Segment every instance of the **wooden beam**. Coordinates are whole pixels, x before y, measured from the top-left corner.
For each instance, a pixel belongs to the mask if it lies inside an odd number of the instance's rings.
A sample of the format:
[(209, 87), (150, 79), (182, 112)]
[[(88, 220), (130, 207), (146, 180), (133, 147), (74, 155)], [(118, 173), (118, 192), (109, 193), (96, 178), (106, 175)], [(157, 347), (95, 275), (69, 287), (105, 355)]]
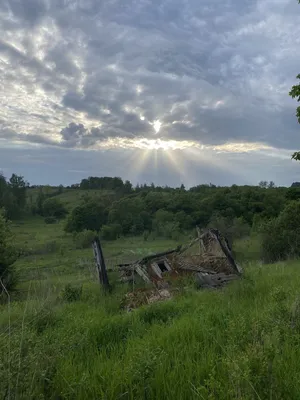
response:
[(105, 261), (101, 245), (98, 236), (96, 236), (92, 242), (92, 246), (94, 254), (96, 268), (99, 281), (99, 282), (103, 287), (106, 291), (111, 289), (109, 282)]

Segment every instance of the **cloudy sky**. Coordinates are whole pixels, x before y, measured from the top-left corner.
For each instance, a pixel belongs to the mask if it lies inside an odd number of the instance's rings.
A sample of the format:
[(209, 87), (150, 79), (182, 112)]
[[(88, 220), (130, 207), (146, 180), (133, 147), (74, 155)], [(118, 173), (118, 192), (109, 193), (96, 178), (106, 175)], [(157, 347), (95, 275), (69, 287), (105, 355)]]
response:
[(296, 102), (287, 95), (300, 70), (300, 4), (295, 0), (25, 0), (0, 0), (0, 168), (6, 176), (14, 172), (23, 174), (31, 183), (70, 184), (90, 175), (117, 176), (137, 182), (150, 182), (178, 186), (182, 183), (189, 186), (201, 183), (230, 184), (256, 184), (261, 180), (274, 180), (276, 184), (287, 185), (300, 179), (300, 164), (291, 161), (291, 153), (300, 148), (300, 128), (295, 116)]

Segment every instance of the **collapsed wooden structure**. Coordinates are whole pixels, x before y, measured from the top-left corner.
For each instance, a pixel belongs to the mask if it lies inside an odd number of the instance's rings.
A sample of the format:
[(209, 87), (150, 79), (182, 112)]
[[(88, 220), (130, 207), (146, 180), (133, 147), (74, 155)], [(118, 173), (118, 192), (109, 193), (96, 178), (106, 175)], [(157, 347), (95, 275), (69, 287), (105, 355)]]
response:
[(162, 287), (167, 277), (188, 274), (195, 274), (198, 286), (203, 287), (217, 287), (222, 286), (228, 282), (237, 278), (241, 275), (242, 271), (234, 259), (231, 248), (226, 238), (216, 229), (209, 229), (202, 233), (197, 227), (198, 237), (185, 246), (181, 245), (174, 249), (167, 251), (147, 256), (132, 263), (120, 264), (118, 265), (121, 276), (121, 280), (124, 282), (134, 281), (137, 274), (147, 283), (152, 283), (157, 287)]

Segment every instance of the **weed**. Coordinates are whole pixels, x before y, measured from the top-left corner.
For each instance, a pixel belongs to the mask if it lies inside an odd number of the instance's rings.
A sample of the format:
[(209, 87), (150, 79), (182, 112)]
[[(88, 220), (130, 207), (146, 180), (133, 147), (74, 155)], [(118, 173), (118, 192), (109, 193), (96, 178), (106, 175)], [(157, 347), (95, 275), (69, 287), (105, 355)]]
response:
[(71, 302), (80, 300), (82, 295), (82, 286), (78, 287), (72, 286), (71, 284), (67, 284), (64, 288), (62, 292), (62, 298), (64, 301)]

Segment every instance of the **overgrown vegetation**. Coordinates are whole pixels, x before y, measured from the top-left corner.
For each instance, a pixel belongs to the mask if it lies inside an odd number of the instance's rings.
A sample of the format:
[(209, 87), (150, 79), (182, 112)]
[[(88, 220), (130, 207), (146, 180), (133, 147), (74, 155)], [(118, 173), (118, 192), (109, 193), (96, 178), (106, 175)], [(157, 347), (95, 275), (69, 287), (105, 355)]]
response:
[[(18, 292), (11, 292), (9, 304), (6, 296), (0, 308), (0, 360), (1, 396), (13, 398), (81, 399), (94, 398), (156, 399), (175, 398), (185, 399), (284, 398), (297, 399), (300, 388), (298, 361), (299, 357), (300, 311), (298, 296), (300, 277), (298, 261), (283, 264), (282, 260), (298, 257), (300, 252), (299, 232), (300, 196), (299, 186), (276, 188), (273, 183), (262, 182), (256, 187), (247, 186), (217, 187), (213, 185), (201, 185), (187, 190), (182, 186), (176, 189), (143, 185), (136, 187), (117, 178), (89, 179), (87, 183), (71, 188), (31, 187), (26, 189), (27, 202), (14, 213), (8, 213), (0, 218), (0, 258), (6, 253), (7, 287), (11, 276), (19, 276)], [(134, 287), (120, 284), (112, 268), (119, 262), (135, 260), (147, 254), (164, 250), (190, 240), (196, 233), (194, 229), (197, 223), (202, 229), (208, 226), (220, 229), (230, 240), (236, 257), (245, 269), (245, 278), (218, 292), (200, 291), (188, 280), (179, 281), (177, 298), (146, 306), (127, 314), (123, 308), (125, 293), (143, 285), (137, 282)], [(99, 288), (93, 262), (91, 243), (96, 234), (101, 237), (113, 292), (105, 295)], [(2, 200), (12, 188), (7, 180), (1, 193)], [(261, 260), (267, 262), (282, 261), (278, 264), (260, 266)], [(16, 261), (12, 243), (20, 256)], [(12, 241), (10, 225), (16, 237)], [(12, 225), (6, 218), (14, 219)]]
[(13, 236), (11, 231), (9, 222), (5, 219), (4, 215), (4, 211), (0, 208), (0, 300), (3, 300), (4, 297), (9, 296), (9, 292), (13, 289), (16, 284), (16, 273), (14, 267), (14, 262), (16, 261), (17, 255), (15, 250), (13, 246)]
[(298, 295), (300, 283), (299, 265), (291, 263), (260, 267), (249, 266), (245, 279), (235, 283), (223, 291), (192, 291), (173, 300), (144, 307), (132, 313), (123, 313), (118, 307), (121, 291), (109, 297), (100, 294), (97, 284), (85, 283), (81, 294), (79, 286), (65, 287), (63, 300), (58, 303), (53, 293), (42, 301), (34, 300), (34, 290), (29, 291), (29, 298), (23, 303), (16, 303), (10, 312), (11, 326), (10, 336), (5, 330), (9, 316), (7, 309), (2, 307), (0, 320), (3, 331), (0, 337), (1, 361), (0, 375), (1, 381), (0, 394), (4, 399), (8, 392), (11, 398), (84, 399), (118, 398), (137, 399), (233, 399), (297, 399), (300, 391), (299, 347), (300, 323), (300, 313)]

